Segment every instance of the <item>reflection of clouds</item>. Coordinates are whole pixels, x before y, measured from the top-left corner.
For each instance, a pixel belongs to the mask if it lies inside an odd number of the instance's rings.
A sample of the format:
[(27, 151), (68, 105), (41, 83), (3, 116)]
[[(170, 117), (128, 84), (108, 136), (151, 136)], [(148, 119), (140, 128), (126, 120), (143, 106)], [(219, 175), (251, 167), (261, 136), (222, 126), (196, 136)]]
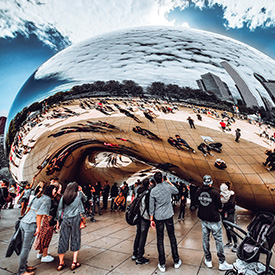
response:
[[(177, 8), (183, 9), (189, 6), (189, 2), (202, 9), (205, 8), (205, 0), (165, 0), (161, 1), (155, 0), (126, 0), (122, 1), (118, 0), (87, 0), (81, 1), (67, 0), (27, 1), (29, 0), (13, 1), (8, 0), (0, 2), (0, 11), (2, 11), (0, 19), (0, 37), (14, 37), (15, 33), (19, 32), (27, 36), (31, 32), (36, 34), (42, 42), (51, 46), (56, 46), (56, 37), (63, 36), (64, 40), (68, 40), (73, 43), (98, 34), (128, 27), (132, 27), (150, 25), (173, 25), (175, 22), (169, 22), (167, 18), (167, 14)], [(270, 26), (274, 25), (275, 19), (275, 6), (273, 1), (269, 0), (264, 0), (260, 1), (256, 0), (245, 1), (233, 0), (229, 1), (225, 0), (212, 0), (208, 2), (210, 7), (218, 4), (224, 11), (224, 18), (227, 22), (226, 25), (230, 28), (239, 28), (245, 25), (252, 29), (261, 26)]]
[(274, 60), (254, 49), (244, 44), (226, 37), (207, 32), (190, 29), (178, 29), (162, 27), (146, 27), (117, 32), (90, 39), (70, 47), (60, 52), (41, 66), (35, 74), (35, 79), (44, 79), (53, 75), (58, 75), (59, 79), (66, 79), (71, 82), (55, 88), (56, 92), (76, 85), (101, 80), (105, 81), (114, 80), (122, 81), (126, 79), (130, 79), (145, 87), (155, 81), (176, 84), (180, 86), (188, 86), (192, 88), (198, 88), (196, 80), (200, 79), (201, 75), (210, 72), (217, 75), (227, 84), (234, 95), (238, 95), (235, 84), (220, 63), (225, 60), (231, 63), (245, 80), (260, 103), (261, 100), (256, 89), (261, 93), (266, 94), (265, 90), (252, 74), (256, 72), (268, 79), (275, 79), (273, 70), (275, 66)]

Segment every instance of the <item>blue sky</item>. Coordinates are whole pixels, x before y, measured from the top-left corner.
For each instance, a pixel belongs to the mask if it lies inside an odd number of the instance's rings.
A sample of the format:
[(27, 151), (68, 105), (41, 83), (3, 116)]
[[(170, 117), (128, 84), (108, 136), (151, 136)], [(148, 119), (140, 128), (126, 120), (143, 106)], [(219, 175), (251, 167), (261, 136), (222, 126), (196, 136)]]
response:
[(225, 35), (245, 43), (261, 51), (275, 59), (275, 1), (263, 0), (245, 0), (241, 1), (235, 0), (211, 0), (207, 1), (201, 0), (166, 0), (162, 1), (152, 0), (127, 0), (123, 1), (113, 0), (85, 0), (81, 1), (65, 0), (56, 1), (52, 0), (30, 1), (24, 0), (18, 1), (0, 0), (0, 14), (5, 15), (0, 17), (0, 85), (1, 89), (0, 114), (7, 116), (10, 107), (17, 93), (25, 82), (40, 65), (60, 50), (71, 44), (76, 43), (92, 36), (120, 29), (146, 25), (162, 25), (189, 26), (193, 28), (201, 29)]

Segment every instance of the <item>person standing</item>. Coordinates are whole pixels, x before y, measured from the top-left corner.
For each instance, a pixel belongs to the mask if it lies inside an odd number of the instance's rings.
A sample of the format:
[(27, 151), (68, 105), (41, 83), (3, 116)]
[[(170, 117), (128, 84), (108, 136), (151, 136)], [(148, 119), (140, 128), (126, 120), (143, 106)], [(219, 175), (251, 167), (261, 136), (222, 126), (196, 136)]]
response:
[[(230, 190), (230, 182), (224, 182), (226, 183), (222, 183), (220, 187), (220, 191), (221, 201), (223, 205), (223, 208), (221, 212), (222, 221), (226, 220), (230, 222), (235, 223), (235, 196), (234, 191)], [(231, 233), (231, 230), (227, 229), (226, 225), (225, 228), (228, 241), (226, 245), (223, 247), (232, 247), (232, 252), (237, 252), (237, 239), (236, 235)], [(232, 245), (232, 238), (234, 243), (233, 248)]]
[(186, 185), (184, 184), (186, 183), (181, 182), (180, 185), (181, 186), (179, 194), (180, 194), (180, 210), (178, 218), (178, 221), (183, 220), (184, 220), (185, 216), (185, 208), (188, 195), (188, 190)]
[(190, 127), (191, 128), (192, 128), (196, 129), (194, 124), (194, 120), (189, 116), (187, 119), (189, 123)]
[(233, 266), (227, 263), (225, 259), (222, 237), (222, 228), (220, 220), (220, 211), (222, 208), (222, 204), (218, 190), (214, 189), (212, 186), (213, 183), (211, 175), (205, 175), (203, 178), (203, 186), (198, 189), (196, 193), (196, 198), (198, 206), (198, 212), (197, 214), (201, 221), (202, 229), (203, 248), (204, 252), (205, 260), (205, 265), (209, 268), (213, 268), (209, 240), (211, 232), (216, 242), (217, 255), (219, 259), (219, 270), (223, 271), (228, 270), (233, 268)]
[(102, 182), (98, 181), (95, 186), (94, 188), (95, 190), (93, 193), (93, 209), (92, 211), (94, 216), (95, 212), (95, 208), (97, 204), (99, 215), (102, 215), (101, 211), (100, 202), (100, 198), (102, 190), (101, 183)]
[(29, 206), (30, 209), (22, 219), (21, 219), (19, 227), (21, 231), (22, 239), (23, 240), (19, 260), (19, 264), (18, 275), (24, 274), (25, 275), (33, 275), (36, 268), (35, 267), (27, 266), (27, 262), (30, 251), (36, 235), (38, 235), (41, 229), (41, 225), (42, 219), (44, 215), (49, 215), (51, 204), (51, 198), (55, 195), (54, 191), (53, 193), (54, 187), (48, 186), (45, 189), (44, 194), (40, 192), (41, 197), (34, 197)]
[(154, 178), (157, 184), (151, 191), (150, 195), (149, 204), (149, 211), (151, 227), (156, 228), (157, 234), (157, 245), (159, 256), (159, 260), (158, 267), (161, 272), (165, 272), (166, 269), (165, 264), (164, 238), (164, 224), (167, 230), (170, 241), (172, 255), (174, 262), (174, 268), (179, 268), (182, 262), (179, 257), (176, 238), (174, 230), (173, 216), (174, 214), (172, 205), (171, 200), (171, 196), (179, 192), (177, 188), (173, 184), (167, 180), (163, 182), (163, 177), (161, 172), (157, 172), (154, 174)]
[(241, 131), (238, 127), (235, 131), (235, 135), (236, 135), (235, 141), (239, 143), (239, 140), (241, 136)]
[[(87, 198), (82, 191), (82, 188), (75, 182), (70, 182), (67, 186), (61, 199), (58, 206), (57, 215), (57, 230), (60, 226), (60, 235), (58, 244), (59, 264), (56, 270), (60, 271), (66, 266), (64, 262), (64, 257), (69, 248), (69, 241), (70, 243), (70, 249), (73, 253), (73, 260), (71, 266), (71, 270), (75, 270), (77, 268), (81, 266), (81, 265), (77, 260), (81, 244), (81, 235), (80, 222), (81, 216), (84, 212), (84, 208), (81, 200), (86, 200)], [(62, 224), (61, 221), (61, 216), (62, 218)]]
[(106, 210), (108, 205), (108, 199), (110, 190), (110, 186), (107, 180), (106, 180), (102, 191), (103, 201), (103, 208), (101, 208)]
[(111, 195), (110, 193), (111, 197), (111, 211), (114, 211), (114, 201), (115, 199), (118, 195), (118, 191), (117, 182), (114, 182), (114, 183), (111, 188)]
[(134, 243), (132, 260), (135, 260), (137, 265), (147, 264), (151, 261), (150, 260), (144, 257), (144, 249), (150, 224), (149, 207), (149, 179), (147, 178), (142, 181), (142, 185), (137, 189), (137, 197), (142, 196), (140, 195), (145, 194), (142, 199), (141, 202), (140, 209), (141, 217), (136, 227), (136, 234)]

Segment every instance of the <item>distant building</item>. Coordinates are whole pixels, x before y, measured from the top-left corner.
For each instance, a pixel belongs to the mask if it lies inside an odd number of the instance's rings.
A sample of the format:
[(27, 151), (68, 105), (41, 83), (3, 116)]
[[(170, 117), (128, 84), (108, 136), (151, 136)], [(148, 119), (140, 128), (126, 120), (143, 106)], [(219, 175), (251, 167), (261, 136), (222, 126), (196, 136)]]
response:
[(200, 89), (206, 92), (211, 92), (215, 94), (216, 96), (222, 100), (224, 100), (234, 102), (232, 95), (229, 89), (227, 84), (220, 79), (221, 78), (216, 75), (211, 73), (208, 73), (201, 75), (201, 79), (197, 80), (197, 83)]
[(246, 106), (251, 108), (254, 106), (259, 107), (259, 105), (257, 100), (255, 96), (253, 95), (245, 81), (242, 78), (239, 74), (228, 62), (224, 61), (220, 63), (223, 67), (231, 77), (235, 83), (236, 87), (238, 90), (240, 94), (242, 99)]
[(254, 73), (254, 77), (259, 81), (266, 90), (271, 98), (273, 102), (274, 105), (275, 103), (275, 80), (267, 80), (262, 76), (260, 74)]
[(7, 118), (3, 116), (1, 116), (0, 119), (0, 135), (3, 135), (4, 133), (5, 126), (6, 120)]

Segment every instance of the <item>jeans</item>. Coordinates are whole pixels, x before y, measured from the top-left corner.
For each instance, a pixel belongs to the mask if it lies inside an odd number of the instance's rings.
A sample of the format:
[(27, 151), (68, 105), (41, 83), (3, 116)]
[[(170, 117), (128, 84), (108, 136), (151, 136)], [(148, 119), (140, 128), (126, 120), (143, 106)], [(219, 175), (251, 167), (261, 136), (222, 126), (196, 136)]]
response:
[(93, 201), (93, 205), (92, 212), (94, 216), (95, 212), (95, 208), (97, 204), (99, 214), (101, 215), (100, 199), (100, 197), (96, 196), (95, 197), (94, 195)]
[(134, 248), (133, 255), (135, 255), (139, 261), (140, 260), (141, 260), (144, 254), (144, 249), (146, 242), (148, 232), (150, 225), (150, 220), (148, 220), (141, 218), (141, 219), (137, 225), (136, 234), (134, 244), (133, 250)]
[(19, 259), (19, 264), (18, 275), (19, 275), (23, 274), (26, 270), (27, 266), (27, 262), (29, 254), (35, 238), (34, 234), (35, 234), (37, 226), (36, 227), (36, 223), (34, 223), (28, 224), (21, 221), (20, 223), (20, 227), (22, 238), (23, 241)]
[(172, 254), (172, 257), (174, 261), (174, 263), (178, 263), (179, 259), (177, 244), (177, 243), (174, 230), (173, 215), (171, 218), (164, 220), (155, 220), (156, 225), (157, 237), (157, 245), (159, 256), (159, 261), (160, 265), (164, 265), (165, 264), (165, 260), (164, 241), (164, 224), (166, 227), (167, 231), (170, 242)]
[(205, 258), (207, 261), (211, 261), (212, 257), (211, 258), (210, 246), (209, 242), (210, 232), (212, 232), (212, 234), (215, 240), (217, 252), (217, 255), (219, 259), (219, 263), (223, 263), (225, 260), (224, 250), (223, 246), (222, 235), (222, 229), (221, 222), (213, 222), (205, 221), (201, 220), (202, 227), (203, 247)]

